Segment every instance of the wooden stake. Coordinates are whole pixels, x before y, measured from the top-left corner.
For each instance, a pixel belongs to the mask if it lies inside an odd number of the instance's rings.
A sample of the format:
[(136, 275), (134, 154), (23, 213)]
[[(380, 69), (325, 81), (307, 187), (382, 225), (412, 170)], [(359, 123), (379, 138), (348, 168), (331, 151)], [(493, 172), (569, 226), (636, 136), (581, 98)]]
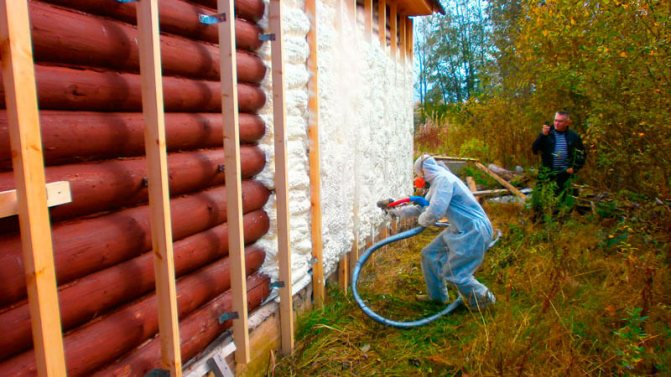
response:
[(308, 67), (310, 74), (308, 85), (309, 97), (308, 101), (309, 119), (308, 132), (309, 144), (309, 159), (311, 202), (311, 221), (312, 255), (315, 260), (313, 267), (313, 294), (315, 308), (322, 309), (324, 302), (323, 241), (322, 242), (321, 183), (320, 153), (319, 146), (319, 104), (318, 67), (318, 16), (316, 8), (316, 0), (306, 0), (306, 12), (311, 22), (311, 27), (307, 37), (310, 48), (310, 55), (308, 59)]
[(0, 5), (0, 36), (2, 40), (2, 68), (14, 174), (17, 190), (18, 208), (23, 258), (30, 311), (37, 371), (39, 376), (66, 376), (64, 353), (50, 223), (47, 202), (46, 184), (41, 141), (29, 16), (27, 0), (1, 0)]
[(378, 14), (378, 33), (380, 44), (382, 50), (386, 50), (387, 44), (386, 32), (387, 28), (386, 23), (386, 0), (379, 0), (378, 9), (379, 9)]
[(338, 273), (338, 278), (339, 286), (342, 292), (346, 294), (348, 290), (349, 286), (349, 281), (350, 277), (349, 270), (349, 266), (350, 262), (349, 253), (343, 255), (339, 261)]
[(154, 267), (158, 305), (159, 329), (161, 344), (161, 367), (170, 371), (170, 376), (177, 377), (182, 376), (179, 329), (172, 237), (170, 203), (163, 98), (158, 10), (158, 0), (141, 0), (137, 5), (137, 17), (139, 41), (139, 54), (142, 83), (142, 98), (145, 123), (145, 148), (148, 166), (148, 187), (151, 222), (152, 244), (154, 256)]
[(294, 344), (292, 293), (291, 256), (289, 233), (289, 226), (287, 160), (286, 109), (284, 99), (285, 88), (284, 75), (284, 67), (282, 37), (281, 7), (280, 0), (270, 0), (269, 7), (269, 27), (275, 37), (271, 44), (272, 66), (274, 137), (275, 159), (275, 188), (277, 208), (279, 279), (284, 282), (284, 287), (280, 289), (280, 317), (282, 337), (282, 349), (285, 354), (290, 354), (293, 350)]
[(236, 56), (234, 0), (218, 0), (218, 13), (226, 15), (226, 19), (218, 24), (218, 29), (220, 45), (220, 63), (222, 106), (222, 112), (224, 119), (224, 136), (225, 172), (227, 203), (227, 217), (229, 240), (229, 257), (231, 261), (231, 287), (233, 298), (233, 312), (237, 314), (238, 318), (233, 320), (233, 335), (236, 348), (235, 358), (238, 365), (246, 365), (250, 362), (246, 275), (244, 252), (244, 240), (242, 222), (242, 200), (240, 156), (238, 102), (237, 81), (237, 60)]

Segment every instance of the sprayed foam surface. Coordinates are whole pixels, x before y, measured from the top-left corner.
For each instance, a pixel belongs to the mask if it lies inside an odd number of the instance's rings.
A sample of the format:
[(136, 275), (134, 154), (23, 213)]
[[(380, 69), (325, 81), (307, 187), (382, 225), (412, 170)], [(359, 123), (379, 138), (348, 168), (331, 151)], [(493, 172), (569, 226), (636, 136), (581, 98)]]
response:
[[(350, 20), (344, 19), (338, 28), (334, 0), (317, 1), (318, 26), (319, 133), (321, 176), (321, 200), (324, 273), (328, 275), (336, 270), (338, 259), (352, 248), (356, 228), (360, 247), (368, 236), (377, 236), (380, 225), (386, 221), (376, 204), (379, 199), (406, 196), (411, 192), (412, 164), (412, 74), (408, 66), (396, 61), (381, 48), (375, 36), (367, 43), (360, 25), (355, 29)], [(307, 86), (310, 74), (306, 66), (310, 48), (305, 38), (311, 23), (304, 11), (304, 0), (282, 0), (284, 64), (290, 224), (290, 246), (292, 254), (292, 281), (297, 283), (309, 273), (312, 250), (310, 228), (310, 191), (308, 149), (308, 95)], [(257, 178), (270, 188), (274, 188), (273, 178), (275, 169), (272, 93), (270, 73), (262, 84), (269, 101), (260, 113), (266, 122), (267, 132), (259, 144), (267, 157), (267, 166)], [(276, 202), (274, 194), (264, 208), (271, 218), (271, 230), (257, 244), (268, 251), (262, 271), (274, 280), (278, 279)], [(266, 43), (259, 53), (270, 68), (270, 45)], [(261, 24), (267, 23), (267, 14)]]

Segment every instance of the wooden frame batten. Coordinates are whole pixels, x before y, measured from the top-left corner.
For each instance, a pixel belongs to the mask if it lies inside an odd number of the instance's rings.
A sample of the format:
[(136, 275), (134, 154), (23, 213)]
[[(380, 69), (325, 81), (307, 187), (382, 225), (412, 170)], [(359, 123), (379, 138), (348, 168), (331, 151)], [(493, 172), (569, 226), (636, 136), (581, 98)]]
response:
[(0, 37), (2, 41), (2, 64), (12, 157), (12, 162), (16, 184), (23, 259), (30, 312), (37, 371), (39, 376), (66, 376), (66, 368), (55, 270), (50, 222), (47, 204), (46, 181), (40, 131), (35, 75), (28, 6), (27, 0), (1, 0), (0, 5)]

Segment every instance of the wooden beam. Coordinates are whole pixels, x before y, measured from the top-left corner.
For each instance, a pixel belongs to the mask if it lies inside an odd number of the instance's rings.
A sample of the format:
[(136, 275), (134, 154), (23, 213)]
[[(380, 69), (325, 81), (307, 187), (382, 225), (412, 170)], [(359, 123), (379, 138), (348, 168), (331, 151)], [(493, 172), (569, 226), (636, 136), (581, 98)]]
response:
[(509, 190), (509, 191), (523, 200), (526, 200), (526, 195), (524, 194), (504, 179), (499, 176), (483, 165), (479, 162), (475, 162), (476, 167), (483, 171), (489, 175), (498, 182)]
[(149, 204), (151, 215), (152, 246), (154, 257), (154, 270), (158, 303), (159, 331), (161, 346), (161, 367), (169, 371), (171, 376), (178, 377), (182, 376), (178, 312), (177, 306), (174, 261), (172, 238), (170, 200), (168, 177), (165, 124), (158, 14), (158, 0), (141, 0), (136, 4), (140, 68), (142, 83), (142, 99), (145, 124), (145, 150), (147, 159)]
[(391, 42), (391, 46), (390, 48), (392, 56), (396, 59), (398, 52), (398, 9), (397, 4), (394, 0), (390, 6), (390, 24)]
[(349, 253), (343, 255), (339, 261), (338, 272), (338, 280), (339, 286), (342, 292), (346, 294), (349, 288), (350, 275), (349, 270), (350, 272), (350, 262)]
[(387, 28), (386, 23), (386, 11), (387, 7), (386, 4), (386, 0), (379, 0), (378, 9), (378, 33), (381, 49), (385, 50), (387, 45), (386, 38), (386, 32)]
[(370, 42), (372, 40), (373, 10), (373, 0), (364, 0), (364, 29), (365, 39)]
[(242, 200), (240, 156), (237, 78), (237, 64), (235, 34), (234, 0), (217, 0), (218, 13), (226, 15), (226, 19), (218, 24), (220, 47), (220, 60), (222, 111), (224, 119), (224, 135), (223, 142), (224, 146), (227, 207), (227, 217), (229, 240), (229, 257), (231, 261), (231, 285), (233, 300), (232, 307), (238, 318), (233, 320), (233, 336), (236, 347), (235, 360), (240, 365), (247, 365), (250, 360), (248, 318), (246, 276), (244, 249), (244, 238), (242, 224)]
[(308, 129), (309, 148), (308, 152), (309, 156), (311, 215), (311, 225), (312, 255), (314, 259), (313, 270), (313, 289), (314, 305), (319, 309), (323, 308), (325, 294), (324, 290), (323, 251), (322, 228), (321, 197), (321, 174), (319, 140), (319, 120), (318, 51), (318, 15), (316, 7), (316, 0), (306, 0), (306, 12), (311, 22), (311, 26), (307, 36), (310, 52), (308, 60), (308, 69), (310, 73), (310, 79), (308, 83), (308, 90), (309, 94), (308, 101), (309, 120)]
[(66, 376), (66, 370), (53, 253), (53, 249), (47, 201), (46, 182), (44, 169), (37, 100), (37, 95), (27, 0), (1, 0), (0, 5), (0, 37), (2, 41), (1, 61), (14, 173), (15, 178), (23, 257), (37, 370), (39, 376)]
[[(70, 187), (70, 183), (67, 181), (50, 182), (46, 184), (47, 204), (48, 207), (52, 207), (71, 202), (72, 198)], [(18, 214), (19, 213), (18, 206), (17, 190), (0, 191), (0, 218), (7, 217)]]
[(407, 27), (406, 25), (407, 39), (407, 43), (406, 41), (408, 51), (407, 52), (410, 62), (414, 61), (414, 32), (413, 19), (408, 17), (409, 18), (406, 18)]
[(282, 337), (282, 351), (286, 354), (290, 354), (294, 347), (294, 332), (292, 298), (291, 258), (288, 198), (288, 167), (286, 121), (286, 110), (284, 96), (285, 92), (282, 26), (281, 18), (282, 12), (280, 0), (270, 0), (269, 7), (269, 25), (271, 32), (276, 35), (271, 44), (271, 50), (273, 105), (275, 164), (275, 189), (277, 209), (279, 279), (285, 284), (280, 290), (280, 313)]
[(470, 176), (469, 175), (466, 179), (467, 186), (468, 186), (471, 192), (475, 192), (477, 191), (477, 187), (474, 179)]
[(400, 19), (399, 29), (400, 41), (399, 47), (400, 57), (401, 62), (404, 63), (406, 62), (407, 50), (406, 18), (407, 17), (401, 16)]

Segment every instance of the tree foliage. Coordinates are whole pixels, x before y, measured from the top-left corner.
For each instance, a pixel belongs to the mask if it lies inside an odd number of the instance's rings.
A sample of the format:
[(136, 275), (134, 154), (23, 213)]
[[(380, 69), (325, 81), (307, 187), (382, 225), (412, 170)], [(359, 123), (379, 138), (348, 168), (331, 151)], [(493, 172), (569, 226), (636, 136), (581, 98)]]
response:
[[(651, 195), (668, 197), (671, 180), (671, 126), (669, 122), (671, 103), (671, 4), (666, 0), (630, 0), (572, 1), (490, 0), (485, 7), (488, 21), (485, 56), (491, 56), (477, 74), (481, 91), (464, 99), (444, 95), (443, 103), (450, 111), (450, 135), (461, 135), (450, 142), (458, 151), (458, 143), (475, 137), (489, 144), (490, 157), (504, 163), (536, 162), (536, 158), (530, 154), (530, 146), (544, 120), (550, 119), (556, 110), (563, 109), (573, 113), (574, 126), (589, 147), (588, 167), (582, 178), (611, 189), (630, 189)], [(440, 61), (445, 56), (433, 56)]]

